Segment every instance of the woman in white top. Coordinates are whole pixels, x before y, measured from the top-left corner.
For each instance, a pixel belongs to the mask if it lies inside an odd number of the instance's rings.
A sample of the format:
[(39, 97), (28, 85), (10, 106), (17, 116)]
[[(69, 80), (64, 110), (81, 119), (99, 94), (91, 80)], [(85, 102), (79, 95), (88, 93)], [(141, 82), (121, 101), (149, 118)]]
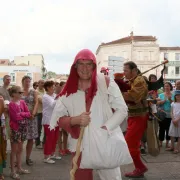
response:
[(49, 127), (52, 113), (55, 105), (55, 99), (54, 88), (55, 90), (54, 82), (52, 81), (46, 81), (44, 84), (44, 86), (46, 93), (43, 97), (42, 99), (43, 111), (43, 116), (42, 123), (44, 127), (45, 140), (44, 147), (44, 162), (47, 163), (54, 164), (55, 162), (55, 161), (51, 159), (61, 159), (61, 157), (56, 157), (55, 154), (56, 145), (58, 138), (59, 129), (58, 127), (54, 130), (51, 131)]

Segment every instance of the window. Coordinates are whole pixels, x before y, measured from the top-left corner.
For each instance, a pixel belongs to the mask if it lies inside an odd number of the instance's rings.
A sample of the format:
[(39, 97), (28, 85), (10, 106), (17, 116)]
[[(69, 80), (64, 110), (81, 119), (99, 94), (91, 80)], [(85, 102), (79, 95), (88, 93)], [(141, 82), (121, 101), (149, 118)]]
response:
[(180, 67), (176, 67), (175, 70), (175, 74), (178, 75), (180, 74), (179, 71), (180, 73)]
[(10, 73), (11, 81), (11, 82), (15, 82), (16, 81), (15, 74), (16, 73)]
[(168, 53), (164, 53), (164, 59), (168, 59)]
[(164, 74), (168, 74), (168, 67), (166, 67), (164, 71)]
[(127, 59), (127, 52), (125, 51), (123, 51), (123, 58), (126, 59)]
[(175, 53), (175, 60), (180, 60), (180, 53)]

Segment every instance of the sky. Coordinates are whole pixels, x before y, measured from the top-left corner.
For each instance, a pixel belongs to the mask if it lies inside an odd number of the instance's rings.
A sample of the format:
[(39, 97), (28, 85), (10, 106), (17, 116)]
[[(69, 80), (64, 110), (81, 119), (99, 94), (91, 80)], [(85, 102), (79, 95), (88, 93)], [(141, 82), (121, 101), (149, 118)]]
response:
[(75, 56), (79, 50), (86, 48), (90, 49), (95, 53), (99, 45), (103, 42), (107, 42), (119, 39), (128, 36), (133, 29), (134, 35), (148, 35), (157, 36), (160, 46), (180, 46), (180, 0), (15, 0), (0, 0), (0, 58), (5, 58), (13, 60), (14, 56), (24, 56), (30, 54), (43, 54), (45, 61), (46, 67), (48, 71), (53, 71), (59, 74), (68, 73)]

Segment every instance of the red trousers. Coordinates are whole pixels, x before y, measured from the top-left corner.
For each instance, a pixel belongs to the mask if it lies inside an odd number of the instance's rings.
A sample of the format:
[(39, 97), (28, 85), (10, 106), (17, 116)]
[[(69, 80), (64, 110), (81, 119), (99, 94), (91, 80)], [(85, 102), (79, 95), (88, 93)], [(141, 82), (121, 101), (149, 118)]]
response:
[(49, 125), (44, 125), (45, 142), (44, 147), (44, 155), (48, 156), (54, 154), (55, 150), (56, 150), (56, 146), (58, 138), (59, 132), (59, 127), (56, 127), (54, 131), (53, 129), (52, 132), (49, 128)]
[(125, 137), (128, 147), (134, 163), (135, 167), (136, 168), (141, 169), (145, 168), (145, 166), (141, 160), (140, 155), (140, 145), (143, 134), (145, 131), (147, 127), (147, 124), (148, 116), (137, 116), (135, 117), (129, 117), (128, 120), (128, 126), (127, 131)]

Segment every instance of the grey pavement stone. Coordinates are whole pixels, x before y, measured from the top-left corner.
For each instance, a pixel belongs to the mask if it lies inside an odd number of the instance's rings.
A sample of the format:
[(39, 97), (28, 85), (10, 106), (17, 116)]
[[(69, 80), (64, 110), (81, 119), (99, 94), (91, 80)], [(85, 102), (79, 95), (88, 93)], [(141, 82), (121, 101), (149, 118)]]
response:
[[(21, 180), (69, 180), (69, 174), (71, 167), (71, 156), (66, 156), (61, 159), (63, 160), (57, 160), (55, 164), (47, 164), (43, 163), (43, 152), (42, 150), (38, 150), (34, 148), (33, 151), (32, 155), (32, 159), (34, 162), (34, 166), (30, 167), (28, 167), (25, 163), (25, 157), (23, 153), (23, 168), (29, 169), (32, 173), (28, 175), (23, 175), (21, 176)], [(143, 157), (144, 160), (149, 169), (150, 170), (146, 173), (144, 178), (138, 178), (138, 180), (173, 180), (178, 179), (180, 180), (180, 173), (179, 169), (180, 165), (179, 161), (175, 160), (174, 156), (177, 160), (178, 159), (180, 158), (180, 155), (175, 155), (168, 152), (162, 151), (160, 155), (159, 156), (155, 158), (148, 155)], [(122, 175), (126, 172), (132, 171), (135, 167), (132, 165), (126, 165), (121, 167)], [(10, 180), (11, 178), (9, 177), (10, 169), (7, 167), (4, 172), (5, 172), (5, 180)], [(100, 180), (95, 171), (94, 174), (94, 180)], [(123, 180), (131, 180), (131, 178), (129, 178), (123, 177)], [(173, 158), (174, 160), (168, 161), (166, 160), (171, 158), (166, 156), (171, 156), (172, 160)], [(9, 162), (8, 165), (9, 167)]]

